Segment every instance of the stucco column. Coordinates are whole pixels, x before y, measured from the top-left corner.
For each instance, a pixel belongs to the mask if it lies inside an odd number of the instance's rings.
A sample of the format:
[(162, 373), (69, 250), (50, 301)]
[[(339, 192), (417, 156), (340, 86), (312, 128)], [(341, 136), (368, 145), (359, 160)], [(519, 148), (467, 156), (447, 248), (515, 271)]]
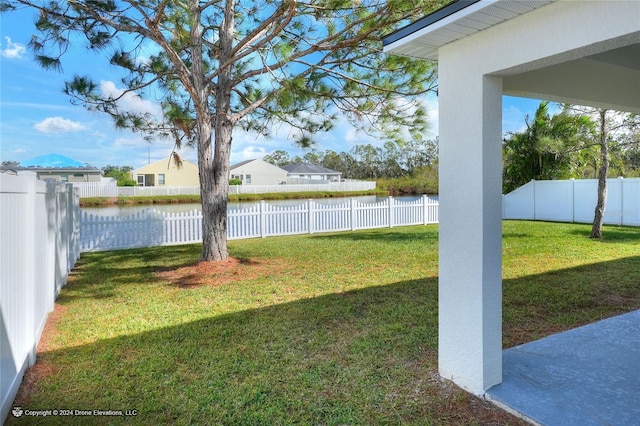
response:
[(449, 379), (466, 390), (479, 395), (502, 381), (502, 351), (501, 216), (502, 210), (501, 187), (501, 125), (502, 79), (483, 75), (460, 55), (448, 55), (442, 49), (439, 58), (439, 128), (440, 134), (439, 179), (440, 220), (439, 231), (439, 371), (442, 377)]

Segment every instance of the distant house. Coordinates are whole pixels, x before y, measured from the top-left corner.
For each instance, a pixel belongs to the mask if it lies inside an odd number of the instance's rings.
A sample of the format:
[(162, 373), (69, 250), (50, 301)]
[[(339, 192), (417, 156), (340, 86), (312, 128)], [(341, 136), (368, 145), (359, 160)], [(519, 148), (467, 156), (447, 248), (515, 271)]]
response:
[(0, 166), (0, 170), (10, 170), (14, 171), (18, 174), (24, 174), (35, 173), (38, 179), (42, 180), (51, 179), (62, 182), (67, 182), (71, 183), (78, 182), (100, 182), (102, 171), (95, 167), (79, 162), (68, 157), (57, 154), (50, 154), (32, 158), (19, 163)]
[(131, 178), (140, 186), (199, 186), (199, 175), (198, 166), (195, 164), (183, 159), (181, 167), (178, 167), (172, 157), (168, 157), (134, 170), (130, 172)]
[(341, 179), (341, 172), (329, 169), (322, 166), (305, 163), (296, 163), (281, 167), (288, 172), (288, 178), (290, 183), (304, 183), (302, 182), (291, 182), (295, 179), (313, 180), (314, 181), (320, 180), (330, 182), (339, 182)]
[(235, 164), (230, 167), (230, 179), (237, 179), (241, 180), (243, 185), (274, 185), (286, 183), (288, 174), (285, 170), (260, 159), (254, 159), (245, 161)]

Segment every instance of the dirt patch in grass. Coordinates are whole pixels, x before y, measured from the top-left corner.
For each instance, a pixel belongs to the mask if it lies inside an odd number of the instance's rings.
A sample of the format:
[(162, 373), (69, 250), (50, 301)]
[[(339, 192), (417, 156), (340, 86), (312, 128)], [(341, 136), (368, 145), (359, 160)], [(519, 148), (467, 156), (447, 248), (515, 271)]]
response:
[(156, 272), (156, 276), (160, 279), (180, 288), (192, 288), (202, 286), (220, 286), (239, 281), (266, 277), (267, 276), (281, 273), (289, 269), (289, 265), (283, 260), (270, 259), (268, 260), (255, 260), (232, 258), (225, 261), (203, 261), (177, 268), (171, 268), (161, 269)]

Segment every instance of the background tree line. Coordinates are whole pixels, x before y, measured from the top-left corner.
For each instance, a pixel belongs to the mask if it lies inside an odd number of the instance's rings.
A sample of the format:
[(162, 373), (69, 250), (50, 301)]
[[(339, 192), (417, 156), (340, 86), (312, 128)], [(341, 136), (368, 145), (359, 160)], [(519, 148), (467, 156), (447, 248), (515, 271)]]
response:
[(322, 166), (342, 173), (343, 178), (352, 179), (364, 179), (373, 180), (383, 178), (397, 178), (412, 174), (418, 169), (432, 166), (437, 163), (438, 151), (438, 139), (422, 141), (409, 141), (402, 143), (387, 142), (381, 147), (376, 147), (370, 144), (356, 146), (348, 152), (342, 152), (338, 153), (332, 150), (327, 150), (323, 152), (314, 149), (301, 157), (297, 156), (291, 157), (285, 150), (278, 150), (265, 156), (263, 160), (280, 167), (301, 162)]

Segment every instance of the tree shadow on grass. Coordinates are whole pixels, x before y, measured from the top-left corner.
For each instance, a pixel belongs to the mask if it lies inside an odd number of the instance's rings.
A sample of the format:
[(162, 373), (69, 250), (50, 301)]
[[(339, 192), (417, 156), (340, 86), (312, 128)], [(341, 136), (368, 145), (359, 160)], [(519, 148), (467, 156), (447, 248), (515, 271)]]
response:
[[(226, 314), (76, 346), (72, 341), (39, 354), (40, 377), (35, 377), (28, 392), (22, 392), (15, 403), (24, 409), (137, 410), (137, 417), (128, 419), (137, 424), (484, 424), (521, 424), (518, 420), (437, 378), (437, 278), (427, 278), (304, 299)], [(545, 335), (640, 307), (640, 283), (634, 271), (640, 270), (640, 257), (633, 257), (504, 281), (504, 337), (509, 346), (538, 334)], [(48, 417), (46, 424), (86, 423), (88, 418)], [(92, 423), (113, 424), (114, 418), (90, 417)], [(167, 310), (177, 308), (168, 302)]]
[[(208, 318), (138, 334), (102, 340), (93, 343), (54, 349), (39, 354), (39, 365), (48, 373), (34, 382), (27, 394), (21, 394), (16, 402), (25, 409), (53, 407), (83, 409), (137, 410), (136, 424), (348, 424), (415, 423), (461, 424), (476, 419), (483, 423), (500, 423), (512, 417), (439, 379), (436, 373), (437, 319), (437, 283), (435, 277), (329, 295)], [(50, 417), (46, 423), (59, 424), (87, 419)], [(110, 423), (113, 419), (92, 417), (91, 422)]]
[(438, 235), (438, 225), (417, 225), (413, 226), (399, 227), (397, 231), (390, 231), (389, 228), (380, 228), (376, 230), (360, 230), (353, 232), (348, 231), (337, 233), (314, 235), (310, 238), (355, 241), (380, 241), (389, 244), (422, 241), (429, 239), (437, 241)]
[[(599, 240), (604, 243), (617, 243), (640, 242), (640, 227), (606, 225), (605, 225), (604, 224), (602, 238)], [(591, 230), (585, 228), (585, 230), (577, 230), (570, 232), (575, 235), (580, 235), (589, 238)]]
[[(63, 305), (69, 304), (73, 300), (90, 298), (103, 299), (118, 297), (117, 286), (126, 285), (143, 282), (149, 282), (154, 280), (153, 273), (167, 268), (167, 247), (151, 247), (143, 249), (116, 250), (107, 252), (91, 253), (83, 253), (71, 272), (66, 287), (67, 291), (60, 294), (56, 302)], [(200, 257), (201, 244), (171, 246), (171, 268), (178, 268), (190, 265)]]

